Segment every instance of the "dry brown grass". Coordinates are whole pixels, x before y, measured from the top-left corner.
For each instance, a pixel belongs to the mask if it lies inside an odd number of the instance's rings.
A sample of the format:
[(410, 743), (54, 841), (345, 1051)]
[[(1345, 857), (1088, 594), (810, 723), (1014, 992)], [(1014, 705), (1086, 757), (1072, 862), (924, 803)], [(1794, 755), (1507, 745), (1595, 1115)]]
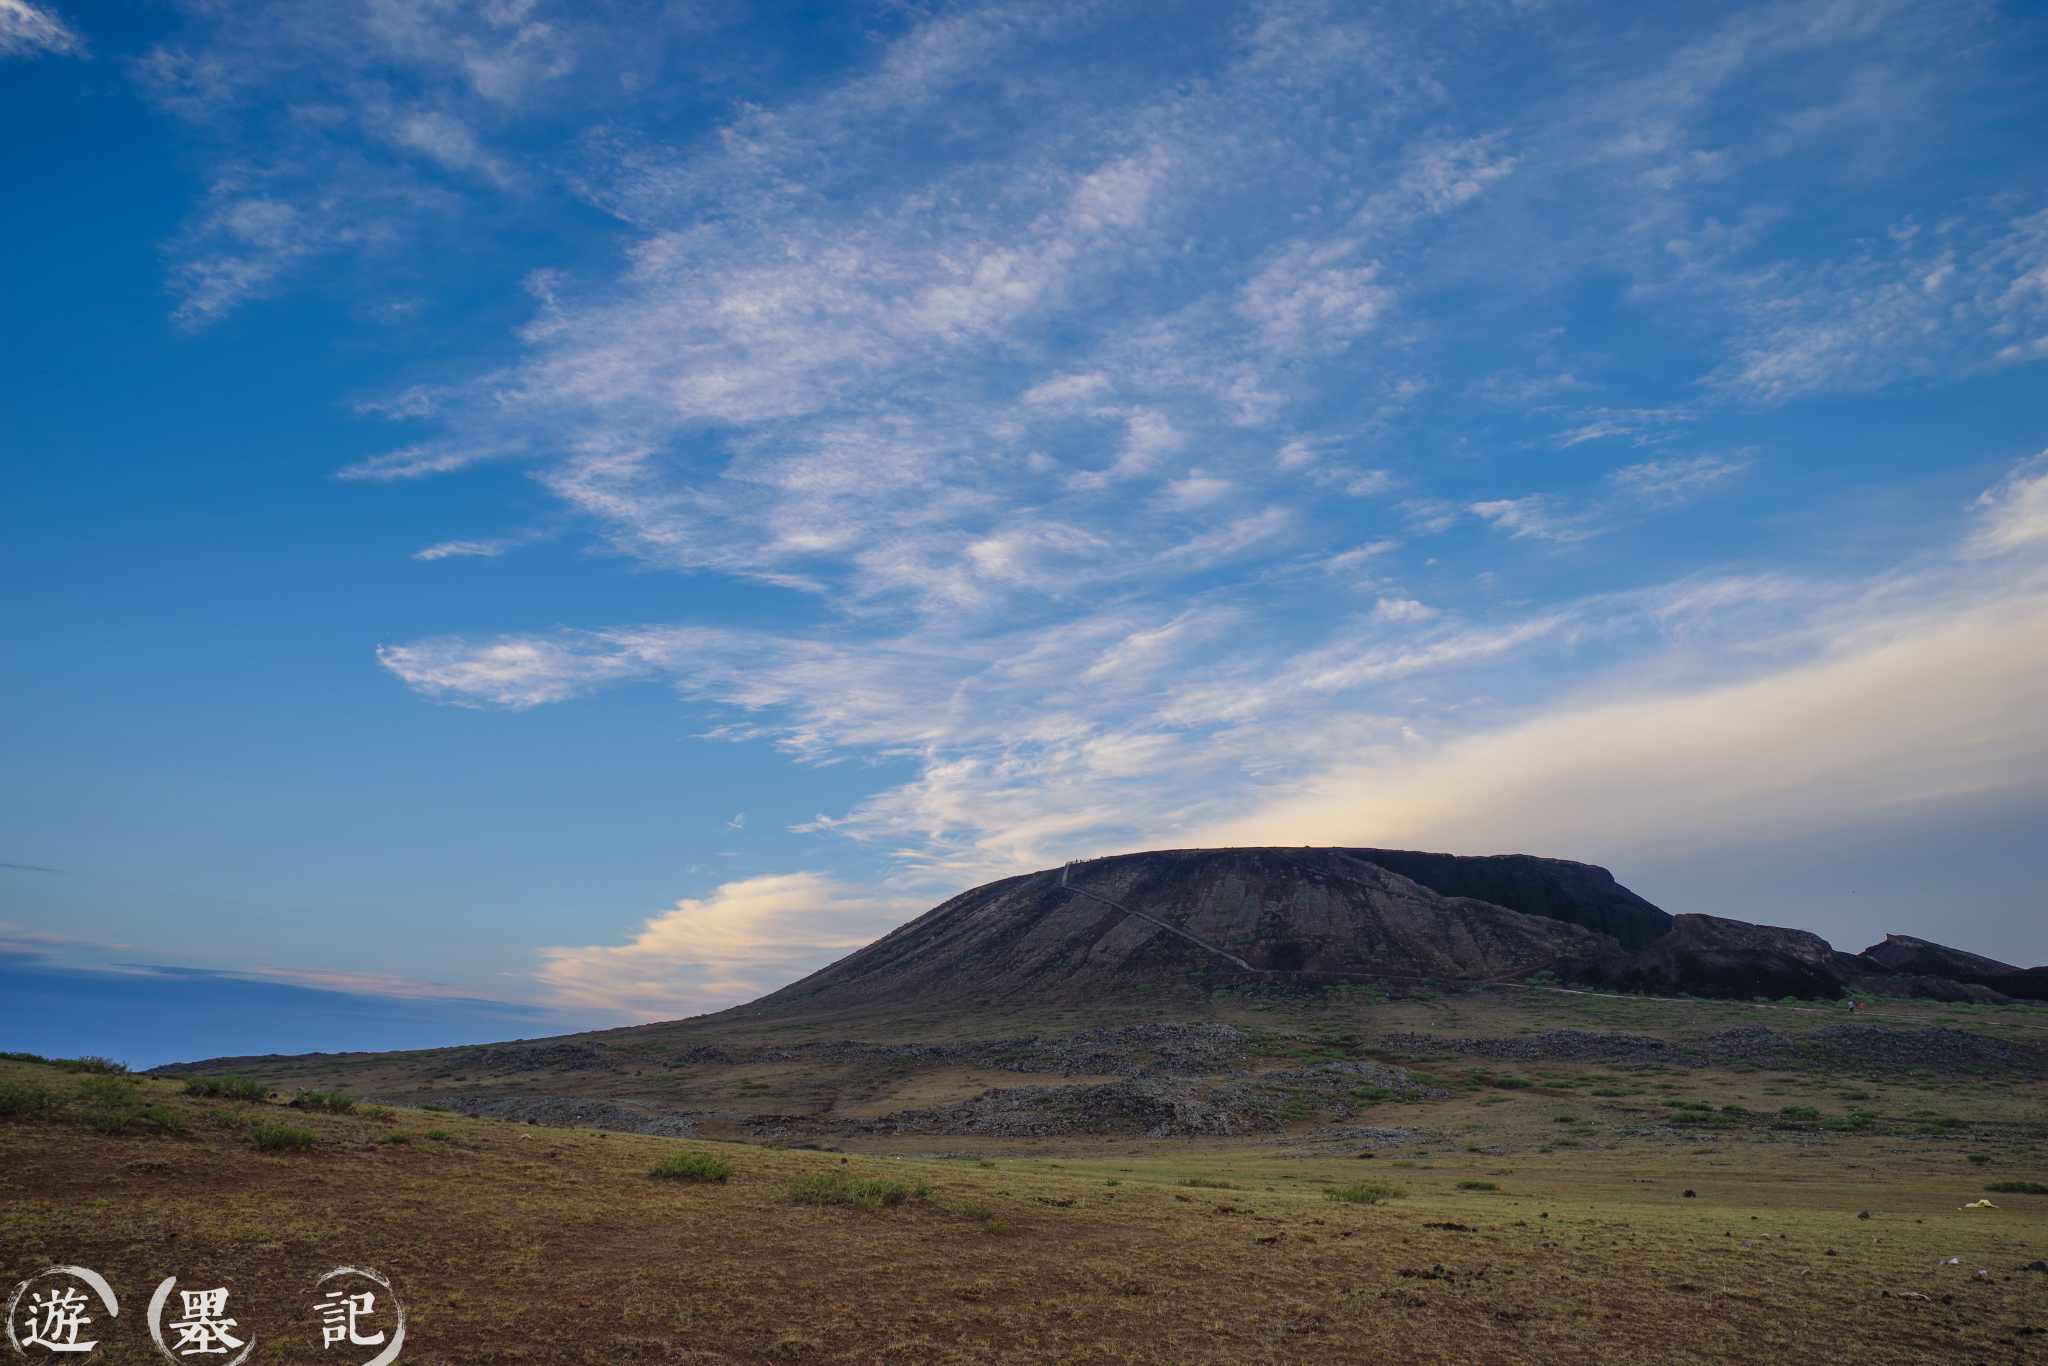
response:
[[(188, 1108), (196, 1121), (186, 1137), (105, 1137), (63, 1121), (0, 1125), (6, 1203), (0, 1254), (18, 1277), (55, 1261), (96, 1267), (123, 1293), (124, 1312), (105, 1359), (114, 1366), (151, 1360), (137, 1302), (162, 1276), (233, 1286), (236, 1307), (265, 1331), (263, 1361), (314, 1358), (317, 1341), (286, 1329), (308, 1280), (343, 1262), (385, 1268), (413, 1307), (408, 1362), (633, 1362), (1292, 1363), (1902, 1363), (2039, 1361), (2048, 1341), (2048, 1276), (2008, 1269), (2048, 1254), (2048, 1198), (2005, 1196), (1998, 1211), (1960, 1211), (1988, 1179), (2040, 1173), (2038, 1155), (2012, 1153), (1982, 1171), (1928, 1145), (1854, 1135), (1809, 1142), (1687, 1144), (1626, 1137), (1615, 1146), (1485, 1156), (1440, 1144), (1367, 1162), (1270, 1144), (1088, 1139), (975, 1163), (690, 1143), (400, 1111), (397, 1128), (448, 1131), (450, 1142), (378, 1143), (394, 1123), (264, 1108), (322, 1137), (311, 1154), (259, 1154), (167, 1083), (144, 1083), (152, 1099)], [(1533, 1142), (1561, 1101), (1529, 1094), (1485, 1108), (1484, 1096), (1371, 1116), (1373, 1123), (1492, 1126), (1484, 1142)], [(839, 1169), (933, 1186), (932, 1198), (873, 1214), (794, 1202), (785, 1187), (797, 1174)], [(666, 1183), (645, 1175), (655, 1159), (694, 1147), (731, 1160), (726, 1183)], [(1322, 1186), (1365, 1178), (1397, 1179), (1412, 1196), (1378, 1208), (1323, 1200)], [(44, 1068), (6, 1063), (0, 1078), (68, 1085)], [(1760, 1088), (1769, 1078), (1699, 1076), (1684, 1085)], [(2000, 1108), (2039, 1102), (2031, 1090), (1986, 1094)], [(1475, 1176), (1499, 1183), (1498, 1193), (1454, 1189)], [(1236, 1189), (1180, 1187), (1196, 1174)]]

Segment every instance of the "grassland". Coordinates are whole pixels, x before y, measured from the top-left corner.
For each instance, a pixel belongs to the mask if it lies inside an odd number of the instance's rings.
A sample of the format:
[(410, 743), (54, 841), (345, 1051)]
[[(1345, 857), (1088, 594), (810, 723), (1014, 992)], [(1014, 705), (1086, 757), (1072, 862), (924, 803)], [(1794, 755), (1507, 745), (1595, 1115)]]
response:
[[(1843, 1007), (1824, 1003), (1762, 1005), (1712, 1001), (1679, 1002), (1502, 986), (1489, 989), (1335, 993), (1315, 996), (1200, 993), (1165, 989), (1091, 1009), (1020, 1006), (969, 1010), (759, 1019), (739, 1009), (705, 1017), (519, 1043), (591, 1043), (613, 1056), (613, 1065), (599, 1070), (475, 1065), (478, 1049), (462, 1048), (246, 1060), (232, 1068), (281, 1089), (343, 1089), (357, 1095), (414, 1103), (454, 1092), (512, 1097), (536, 1094), (644, 1101), (657, 1108), (734, 1107), (798, 1114), (874, 1115), (973, 1095), (985, 1086), (1109, 1079), (905, 1066), (887, 1059), (830, 1066), (770, 1062), (736, 1068), (674, 1061), (694, 1047), (755, 1047), (847, 1038), (879, 1043), (950, 1044), (1160, 1021), (1216, 1021), (1251, 1030), (1275, 1061), (1325, 1043), (1353, 1052), (1387, 1033), (1412, 1032), (1503, 1037), (1561, 1028), (1622, 1032), (1681, 1042), (1733, 1027), (1761, 1025), (1786, 1032), (1851, 1021)], [(1853, 1021), (1905, 1028), (1944, 1025), (2035, 1047), (2048, 1046), (2048, 1008), (1963, 1006), (1906, 1000), (1881, 1002)]]
[[(2014, 1270), (2048, 1256), (2048, 1195), (1989, 1195), (1996, 1208), (1963, 1210), (1993, 1182), (2048, 1182), (2042, 1082), (2035, 1076), (1852, 1074), (1734, 1068), (1617, 1070), (1562, 1063), (1403, 1058), (1440, 1076), (1450, 1099), (1377, 1104), (1354, 1122), (1408, 1135), (1361, 1160), (1314, 1114), (1253, 1138), (1168, 1140), (1092, 1134), (1024, 1142), (897, 1135), (837, 1153), (542, 1127), (397, 1107), (386, 1117), (185, 1095), (181, 1081), (143, 1080), (138, 1103), (182, 1116), (108, 1135), (78, 1121), (83, 1105), (0, 1125), (0, 1256), (21, 1276), (58, 1261), (98, 1268), (124, 1293), (123, 1325), (105, 1352), (115, 1366), (151, 1356), (125, 1306), (164, 1276), (231, 1286), (248, 1322), (272, 1323), (260, 1361), (318, 1356), (299, 1298), (312, 1277), (343, 1262), (384, 1268), (413, 1307), (406, 1361), (467, 1362), (1339, 1363), (2018, 1363), (2048, 1359), (2048, 1273)], [(1228, 1020), (1255, 1029), (1270, 1065), (1359, 1051), (1388, 1031), (1508, 1036), (1555, 1027), (1612, 1029), (1680, 1040), (1745, 1022), (1804, 1029), (1845, 1018), (1735, 1005), (1475, 994), (1409, 1000), (1224, 1002)], [(1015, 1078), (877, 1069), (778, 1099), (872, 1107)], [(1946, 1023), (2038, 1044), (2042, 1013), (1913, 1008), (1899, 1024)], [(903, 1189), (871, 1210), (794, 1196), (792, 1183), (839, 1175)], [(1, 1063), (0, 1081), (66, 1094), (90, 1080), (31, 1063)], [(725, 1159), (725, 1180), (655, 1179), (649, 1169), (684, 1152)], [(310, 1150), (260, 1151), (247, 1137), (265, 1124), (312, 1132)], [(279, 1075), (278, 1083), (373, 1090), (365, 1069)], [(1375, 1206), (1325, 1198), (1364, 1179), (1404, 1188), (1407, 1195)], [(966, 1019), (926, 1027), (991, 1038), (1016, 1024)], [(627, 1071), (546, 1079), (619, 1089), (644, 1081)], [(721, 1095), (744, 1079), (705, 1072), (691, 1083)], [(401, 1055), (378, 1066), (419, 1071), (432, 1060)]]

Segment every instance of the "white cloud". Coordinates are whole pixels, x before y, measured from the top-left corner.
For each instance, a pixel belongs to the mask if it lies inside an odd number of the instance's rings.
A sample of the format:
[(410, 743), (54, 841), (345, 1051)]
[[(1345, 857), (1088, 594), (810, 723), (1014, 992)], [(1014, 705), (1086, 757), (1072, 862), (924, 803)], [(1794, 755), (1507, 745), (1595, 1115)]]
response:
[(1748, 453), (1706, 455), (1645, 462), (1612, 471), (1607, 477), (1608, 482), (1624, 494), (1655, 504), (1675, 503), (1730, 479), (1753, 463)]
[(840, 957), (926, 908), (917, 899), (856, 896), (819, 874), (799, 873), (757, 877), (721, 884), (709, 898), (679, 900), (672, 909), (649, 919), (628, 945), (545, 948), (546, 966), (536, 975), (554, 990), (551, 1005), (616, 1011), (638, 1022), (717, 1010), (755, 998)]
[(547, 538), (547, 533), (528, 532), (509, 536), (483, 539), (455, 540), (437, 543), (415, 552), (411, 558), (422, 561), (431, 561), (450, 558), (498, 558), (511, 551)]
[(1196, 844), (1299, 842), (1438, 848), (1464, 852), (1526, 851), (1605, 861), (1761, 837), (1786, 838), (1925, 814), (1990, 796), (2043, 790), (2048, 756), (2048, 597), (2035, 593), (1939, 615), (1878, 616), (1844, 631), (1822, 657), (1754, 679), (1709, 689), (1620, 691), (1563, 701), (1522, 723), (1386, 746), (1267, 793), (1258, 810), (1192, 831)]
[(1991, 552), (2016, 551), (2048, 542), (2048, 452), (2044, 452), (2017, 466), (2003, 482), (1980, 497), (1976, 505), (1983, 517), (1972, 543), (1975, 550)]
[(0, 0), (0, 58), (33, 56), (42, 54), (84, 55), (83, 40), (57, 16), (24, 0)]
[(1893, 226), (1887, 246), (1803, 270), (1785, 265), (1737, 284), (1751, 326), (1735, 345), (1736, 355), (1713, 375), (1714, 383), (1744, 400), (1776, 403), (1816, 391), (1866, 388), (1890, 381), (1933, 375), (1959, 375), (2048, 356), (2048, 209), (2015, 219), (1972, 218), (1924, 228), (1910, 221)]
[(1566, 544), (1584, 540), (1599, 533), (1584, 514), (1567, 514), (1557, 510), (1560, 500), (1551, 495), (1538, 493), (1512, 499), (1491, 500), (1471, 504), (1468, 510), (1516, 538), (1530, 537)]
[[(1484, 773), (1563, 823), (1544, 774), (1602, 821), (1602, 783), (1635, 793), (1629, 754), (1666, 755), (1708, 825), (1784, 805), (1736, 771), (1782, 743), (1807, 766), (1786, 790), (1853, 816), (1896, 764), (1902, 801), (1964, 783), (1941, 754), (1975, 752), (1966, 712), (2023, 755), (2018, 718), (1920, 652), (1939, 650), (2018, 687), (1995, 623), (2033, 624), (2019, 561), (2048, 521), (2037, 471), (2002, 484), (1952, 553), (1925, 549), (1945, 513), (1888, 530), (1923, 557), (1846, 581), (1782, 548), (1751, 564), (1617, 564), (1608, 527), (1711, 510), (1749, 455), (1673, 453), (1684, 424), (1745, 421), (1792, 398), (1970, 373), (2048, 356), (2048, 223), (2023, 176), (1974, 198), (1925, 190), (1906, 161), (1913, 120), (1973, 79), (2002, 22), (1984, 7), (1899, 0), (1664, 11), (1638, 34), (1610, 34), (1597, 71), (1540, 7), (1463, 12), (1276, 3), (1187, 21), (1199, 68), (1133, 43), (1115, 6), (974, 4), (902, 11), (868, 49), (794, 96), (749, 98), (745, 41), (688, 9), (256, 2), (207, 12), (205, 37), (170, 41), (149, 65), (158, 99), (222, 142), (212, 189), (177, 251), (187, 318), (210, 320), (330, 259), (380, 260), (567, 191), (617, 218), (624, 267), (521, 259), (536, 309), (513, 358), (463, 380), (406, 375), (374, 410), (439, 426), (342, 476), (391, 482), (516, 461), (613, 552), (649, 567), (744, 579), (801, 594), (821, 624), (801, 633), (644, 623), (386, 647), (384, 665), (425, 696), (462, 705), (524, 708), (649, 679), (715, 710), (715, 735), (766, 739), (809, 761), (859, 755), (910, 763), (917, 777), (815, 823), (953, 883), (1205, 831), (1275, 832), (1316, 797), (1348, 839), (1514, 835)], [(555, 950), (561, 990), (646, 1011), (727, 999), (834, 945), (829, 915), (868, 913), (825, 882), (755, 879), (661, 917), (634, 946)], [(1878, 739), (1813, 714), (1821, 688), (1839, 688)], [(511, 535), (442, 540), (419, 559), (502, 554)], [(1604, 474), (1603, 439), (1653, 455)], [(731, 113), (675, 112), (705, 88)]]
[[(1707, 575), (1480, 620), (1394, 595), (1305, 645), (1266, 629), (1252, 605), (1210, 600), (1161, 617), (1128, 610), (966, 640), (946, 635), (832, 646), (753, 633), (657, 628), (467, 645), (451, 641), (389, 662), (416, 686), (470, 702), (528, 706), (624, 677), (664, 676), (687, 695), (748, 711), (747, 735), (771, 737), (798, 754), (890, 753), (916, 759), (919, 776), (810, 827), (895, 851), (912, 883), (944, 888), (1124, 847), (1242, 841), (1414, 842), (1553, 851), (1596, 830), (1603, 849), (1771, 827), (1814, 828), (2016, 789), (2047, 774), (2042, 569), (2021, 553), (2038, 548), (2043, 475), (2030, 464), (1993, 492), (1953, 553), (1913, 560), (1869, 581)], [(1559, 674), (1547, 663), (1594, 643), (1620, 662), (1593, 676)], [(1511, 675), (1525, 683), (1508, 699), (1476, 697)]]

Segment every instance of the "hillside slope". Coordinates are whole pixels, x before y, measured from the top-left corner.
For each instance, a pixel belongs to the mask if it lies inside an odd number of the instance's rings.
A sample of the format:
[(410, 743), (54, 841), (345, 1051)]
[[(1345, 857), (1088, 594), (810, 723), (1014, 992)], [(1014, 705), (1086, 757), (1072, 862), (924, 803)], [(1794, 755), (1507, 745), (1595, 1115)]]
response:
[[(756, 1017), (914, 998), (932, 1005), (990, 1004), (1012, 999), (1096, 1001), (1142, 988), (1188, 984), (1231, 985), (1281, 979), (1297, 982), (1371, 976), (1480, 980), (1526, 973), (1563, 957), (1616, 951), (1614, 939), (1570, 923), (1462, 897), (1448, 897), (1341, 849), (1158, 850), (1074, 864), (1066, 886), (1058, 869), (1006, 879), (965, 892), (863, 949), (746, 1007)], [(1079, 891), (1078, 887), (1175, 923), (1240, 962)]]

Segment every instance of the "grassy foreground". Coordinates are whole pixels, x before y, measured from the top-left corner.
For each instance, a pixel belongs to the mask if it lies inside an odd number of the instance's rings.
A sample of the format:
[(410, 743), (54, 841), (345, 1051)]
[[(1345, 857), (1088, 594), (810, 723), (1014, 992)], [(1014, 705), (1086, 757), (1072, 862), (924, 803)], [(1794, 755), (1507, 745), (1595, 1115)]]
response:
[[(1998, 1209), (1961, 1210), (1996, 1180), (2045, 1179), (2032, 1143), (2007, 1143), (1981, 1164), (1934, 1143), (1856, 1133), (1792, 1143), (1605, 1135), (1515, 1148), (1567, 1115), (1594, 1129), (1587, 1101), (1494, 1092), (1373, 1123), (1422, 1123), (1442, 1134), (1484, 1122), (1505, 1157), (1441, 1138), (1367, 1160), (1273, 1143), (1105, 1139), (977, 1159), (815, 1152), (538, 1127), (402, 1108), (384, 1118), (186, 1094), (182, 1083), (142, 1079), (139, 1101), (177, 1114), (106, 1135), (68, 1114), (0, 1123), (0, 1257), (15, 1279), (60, 1261), (96, 1268), (117, 1286), (124, 1309), (101, 1358), (116, 1365), (154, 1360), (138, 1311), (158, 1279), (231, 1287), (242, 1322), (263, 1331), (258, 1363), (319, 1358), (301, 1299), (313, 1276), (345, 1262), (382, 1268), (409, 1302), (407, 1362), (548, 1362), (1265, 1363), (2009, 1363), (2048, 1360), (2048, 1274), (2012, 1269), (2048, 1255), (2048, 1195), (1991, 1195)], [(37, 1064), (0, 1063), (0, 1081), (63, 1093), (90, 1081)], [(1371, 1179), (1409, 1192), (1378, 1205), (1325, 1199), (1325, 1190)], [(249, 1136), (267, 1125), (311, 1133), (311, 1148), (260, 1151)], [(724, 1161), (682, 1163), (705, 1179), (650, 1177), (655, 1163), (692, 1153)], [(2029, 1088), (1980, 1094), (2006, 1116), (2032, 1108)], [(1955, 1090), (1940, 1105), (1967, 1118), (1971, 1096)], [(848, 1203), (819, 1191), (855, 1187), (874, 1197)]]

